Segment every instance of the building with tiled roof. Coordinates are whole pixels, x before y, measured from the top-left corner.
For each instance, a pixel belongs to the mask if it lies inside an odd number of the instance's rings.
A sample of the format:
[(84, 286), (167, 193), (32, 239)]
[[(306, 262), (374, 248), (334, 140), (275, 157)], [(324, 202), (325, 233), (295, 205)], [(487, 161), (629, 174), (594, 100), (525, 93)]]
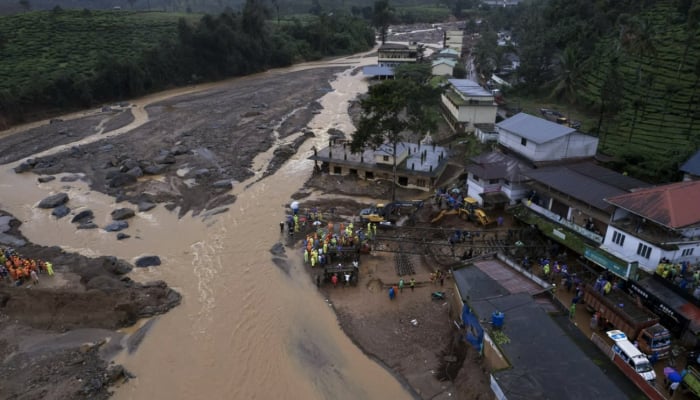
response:
[(611, 218), (611, 224), (605, 236), (604, 245), (609, 251), (621, 254), (628, 258), (638, 261), (640, 268), (650, 271), (654, 270), (662, 259), (678, 262), (686, 261), (694, 264), (700, 261), (700, 181), (686, 181), (638, 190), (633, 192), (609, 197), (604, 200), (615, 208)]

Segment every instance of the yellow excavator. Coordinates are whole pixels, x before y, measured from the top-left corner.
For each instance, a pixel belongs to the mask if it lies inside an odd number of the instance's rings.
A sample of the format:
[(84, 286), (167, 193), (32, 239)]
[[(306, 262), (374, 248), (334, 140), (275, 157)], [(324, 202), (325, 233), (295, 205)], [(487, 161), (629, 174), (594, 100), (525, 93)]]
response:
[(460, 207), (456, 209), (450, 209), (442, 210), (436, 217), (431, 220), (431, 223), (436, 223), (446, 216), (458, 214), (462, 219), (471, 221), (479, 224), (483, 226), (487, 226), (494, 222), (489, 217), (484, 210), (480, 208), (477, 200), (467, 196)]

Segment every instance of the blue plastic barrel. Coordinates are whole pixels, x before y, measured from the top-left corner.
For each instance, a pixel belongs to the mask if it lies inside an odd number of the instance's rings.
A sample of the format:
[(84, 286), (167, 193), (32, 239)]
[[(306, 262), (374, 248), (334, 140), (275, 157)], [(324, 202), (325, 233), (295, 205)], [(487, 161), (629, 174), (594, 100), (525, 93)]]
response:
[(492, 317), (492, 326), (497, 329), (503, 328), (502, 327), (504, 323), (505, 314), (501, 312), (495, 311), (497, 312), (493, 312)]

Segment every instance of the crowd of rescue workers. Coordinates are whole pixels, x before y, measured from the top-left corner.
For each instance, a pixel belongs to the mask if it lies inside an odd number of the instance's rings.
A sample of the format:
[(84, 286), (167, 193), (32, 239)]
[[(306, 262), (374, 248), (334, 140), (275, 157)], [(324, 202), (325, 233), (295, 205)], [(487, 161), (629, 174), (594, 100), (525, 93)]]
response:
[(0, 282), (17, 286), (28, 284), (39, 285), (39, 275), (44, 275), (53, 276), (54, 272), (52, 263), (48, 261), (34, 259), (22, 257), (18, 252), (11, 248), (0, 249)]

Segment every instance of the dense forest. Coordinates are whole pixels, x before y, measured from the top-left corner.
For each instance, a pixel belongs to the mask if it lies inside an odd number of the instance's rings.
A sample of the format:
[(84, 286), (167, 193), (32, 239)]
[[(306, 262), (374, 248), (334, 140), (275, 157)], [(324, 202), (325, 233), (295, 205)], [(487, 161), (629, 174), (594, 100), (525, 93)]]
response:
[(217, 16), (204, 15), (200, 20), (152, 12), (124, 12), (54, 9), (50, 11), (30, 12), (8, 17), (0, 17), (0, 109), (0, 128), (19, 121), (28, 115), (57, 108), (85, 107), (100, 102), (133, 97), (168, 87), (253, 73), (274, 67), (286, 66), (295, 62), (328, 56), (353, 53), (368, 49), (375, 43), (374, 32), (364, 20), (341, 14), (312, 16), (302, 19), (293, 18), (282, 21), (273, 18), (271, 10), (257, 0), (248, 0), (242, 11), (236, 12), (229, 10)]
[(700, 0), (628, 0), (606, 1), (576, 0), (548, 0), (526, 2), (515, 8), (491, 10), (485, 29), (493, 41), (497, 29), (511, 29), (522, 62), (518, 73), (519, 91), (533, 97), (544, 98), (574, 107), (594, 116), (587, 129), (600, 138), (599, 153), (614, 156), (613, 166), (637, 177), (651, 181), (666, 181), (679, 179), (678, 167), (700, 147), (700, 91), (698, 85), (700, 77)]

